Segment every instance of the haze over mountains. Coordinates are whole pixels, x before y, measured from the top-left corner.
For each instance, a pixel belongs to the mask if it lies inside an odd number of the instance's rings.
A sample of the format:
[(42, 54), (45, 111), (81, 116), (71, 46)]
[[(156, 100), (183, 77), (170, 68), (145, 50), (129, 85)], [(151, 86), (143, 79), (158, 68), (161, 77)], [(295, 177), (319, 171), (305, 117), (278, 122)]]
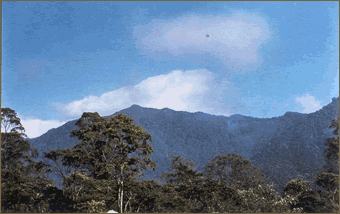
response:
[[(249, 159), (272, 181), (277, 185), (281, 186), (291, 179), (296, 178), (313, 179), (314, 173), (321, 169), (324, 163), (322, 154), (325, 148), (323, 144), (328, 137), (332, 137), (332, 130), (328, 128), (331, 120), (339, 116), (339, 98), (333, 98), (332, 102), (316, 112), (307, 114), (288, 112), (282, 116), (270, 118), (255, 118), (237, 114), (229, 117), (212, 115), (200, 112), (192, 113), (171, 110), (167, 108), (161, 109), (146, 108), (136, 105), (112, 114), (124, 113), (133, 119), (135, 123), (151, 134), (153, 141), (149, 143), (154, 147), (154, 153), (150, 156), (157, 164), (157, 171), (145, 171), (146, 177), (154, 180), (158, 174), (167, 171), (170, 164), (169, 154), (179, 155), (187, 159), (191, 159), (197, 163), (199, 167), (202, 167), (218, 154), (236, 153), (245, 158)], [(79, 128), (75, 125), (76, 119), (56, 128), (51, 130), (37, 138), (29, 139), (33, 147), (37, 148), (40, 155), (49, 150), (70, 148), (77, 143), (77, 139), (69, 137), (71, 130)]]

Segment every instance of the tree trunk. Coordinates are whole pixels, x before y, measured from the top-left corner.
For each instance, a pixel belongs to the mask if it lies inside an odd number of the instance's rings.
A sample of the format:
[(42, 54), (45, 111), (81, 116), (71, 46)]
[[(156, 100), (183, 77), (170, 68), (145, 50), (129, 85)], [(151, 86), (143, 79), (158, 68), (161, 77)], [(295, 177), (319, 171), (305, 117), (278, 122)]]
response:
[(124, 165), (122, 165), (121, 168), (121, 172), (120, 174), (118, 184), (119, 182), (119, 192), (118, 201), (118, 205), (120, 208), (120, 213), (123, 213), (123, 171)]
[(120, 179), (118, 182), (119, 186), (118, 202), (118, 206), (121, 214), (122, 212), (123, 214), (123, 183)]
[(120, 181), (118, 181), (119, 190), (117, 199), (119, 200), (117, 200), (120, 213), (121, 213), (120, 209), (121, 211), (120, 206), (120, 202), (121, 188)]
[(121, 204), (121, 213), (123, 213), (123, 181), (121, 181), (121, 202), (120, 200)]

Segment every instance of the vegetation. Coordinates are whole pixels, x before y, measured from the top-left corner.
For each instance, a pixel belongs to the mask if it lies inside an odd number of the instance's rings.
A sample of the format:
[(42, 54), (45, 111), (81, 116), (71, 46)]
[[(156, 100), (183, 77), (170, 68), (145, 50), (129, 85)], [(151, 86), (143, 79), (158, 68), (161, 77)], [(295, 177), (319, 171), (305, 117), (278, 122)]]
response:
[[(152, 180), (139, 180), (143, 175), (142, 170), (150, 168), (156, 170), (156, 164), (148, 157), (154, 150), (147, 141), (152, 141), (152, 136), (140, 127), (135, 125), (132, 119), (123, 114), (113, 116), (108, 120), (102, 117), (97, 113), (84, 113), (76, 123), (80, 130), (73, 130), (70, 136), (77, 137), (78, 143), (72, 149), (54, 150), (44, 153), (44, 157), (52, 161), (52, 165), (34, 160), (38, 155), (37, 150), (30, 147), (30, 142), (24, 139), (24, 130), (14, 110), (7, 108), (1, 108), (1, 123), (5, 130), (1, 134), (1, 212), (82, 212), (97, 213), (112, 210), (129, 213), (160, 213), (167, 212), (178, 213), (187, 212), (194, 213), (198, 212), (209, 213), (216, 212), (220, 213), (233, 212), (281, 212), (290, 213), (313, 212), (339, 212), (339, 132), (339, 118), (332, 120), (330, 128), (335, 128), (334, 133), (335, 137), (327, 139), (325, 143), (327, 147), (324, 154), (327, 161), (323, 171), (315, 177), (315, 183), (320, 187), (319, 191), (311, 188), (308, 181), (294, 178), (282, 186), (283, 194), (274, 190), (274, 185), (267, 180), (263, 173), (248, 160), (236, 154), (224, 154), (218, 155), (205, 165), (202, 172), (197, 171), (197, 164), (180, 156), (171, 155), (171, 164), (168, 172), (158, 175), (163, 183)], [(53, 171), (58, 173), (62, 180), (62, 189), (57, 188), (47, 175)]]
[[(38, 162), (34, 160), (38, 155), (37, 150), (32, 148), (29, 141), (22, 139), (26, 136), (23, 132), (24, 130), (15, 111), (9, 108), (1, 108), (1, 124), (5, 131), (1, 133), (1, 211), (4, 212), (8, 211), (25, 212), (46, 212), (49, 208), (49, 201), (51, 197), (49, 189), (53, 182), (46, 178), (46, 174), (50, 172), (48, 166), (41, 162)], [(14, 127), (13, 128), (9, 130), (10, 127)]]

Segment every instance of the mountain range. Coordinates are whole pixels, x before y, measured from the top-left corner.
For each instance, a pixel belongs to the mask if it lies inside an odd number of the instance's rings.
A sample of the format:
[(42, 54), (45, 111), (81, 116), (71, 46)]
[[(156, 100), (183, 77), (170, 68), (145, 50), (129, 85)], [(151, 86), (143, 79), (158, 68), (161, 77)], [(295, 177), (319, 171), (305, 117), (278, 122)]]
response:
[[(287, 112), (281, 116), (270, 118), (256, 118), (237, 114), (229, 117), (212, 115), (201, 112), (191, 113), (183, 111), (175, 111), (168, 108), (161, 109), (145, 108), (135, 104), (112, 115), (123, 113), (132, 118), (134, 122), (152, 135), (153, 142), (149, 142), (154, 148), (154, 153), (150, 156), (157, 164), (157, 170), (154, 172), (150, 170), (145, 170), (146, 178), (155, 179), (158, 174), (168, 171), (170, 160), (169, 154), (179, 155), (187, 159), (191, 159), (198, 164), (199, 170), (214, 157), (219, 154), (236, 153), (245, 158), (250, 159), (255, 166), (259, 168), (276, 187), (280, 187), (288, 181), (294, 178), (300, 178), (312, 181), (315, 173), (320, 171), (325, 162), (322, 154), (325, 149), (324, 142), (329, 137), (333, 137), (332, 132), (329, 128), (331, 120), (339, 116), (339, 98), (333, 98), (332, 102), (315, 112), (307, 114), (292, 112)], [(79, 128), (75, 125), (76, 119), (56, 128), (52, 129), (37, 138), (28, 139), (33, 147), (37, 148), (40, 155), (49, 150), (70, 148), (77, 143), (77, 139), (69, 137), (71, 130)]]

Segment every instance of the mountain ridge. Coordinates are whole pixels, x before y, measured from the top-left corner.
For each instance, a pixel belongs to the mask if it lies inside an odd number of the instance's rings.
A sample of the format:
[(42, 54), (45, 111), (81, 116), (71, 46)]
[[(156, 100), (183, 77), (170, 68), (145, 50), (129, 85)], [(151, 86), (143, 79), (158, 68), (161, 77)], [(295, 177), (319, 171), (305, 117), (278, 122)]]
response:
[[(278, 148), (286, 145), (291, 149), (287, 155), (295, 155), (294, 150), (295, 147), (309, 149), (313, 148), (313, 152), (308, 152), (309, 157), (306, 158), (312, 160), (311, 164), (304, 164), (310, 168), (317, 167), (315, 162), (316, 158), (320, 156), (324, 149), (323, 143), (326, 138), (331, 136), (331, 130), (329, 130), (330, 120), (339, 116), (339, 99), (333, 99), (332, 102), (316, 112), (305, 114), (293, 112), (291, 113), (286, 112), (284, 115), (270, 118), (255, 118), (238, 114), (227, 117), (212, 115), (201, 112), (194, 113), (182, 111), (176, 111), (166, 108), (161, 109), (145, 108), (135, 104), (130, 107), (105, 117), (107, 118), (120, 113), (124, 113), (133, 119), (135, 123), (151, 134), (153, 141), (149, 143), (154, 147), (155, 152), (150, 156), (158, 165), (157, 172), (145, 171), (146, 175), (151, 179), (155, 179), (157, 174), (167, 171), (170, 164), (169, 154), (181, 155), (185, 158), (193, 160), (198, 163), (200, 168), (212, 158), (218, 154), (236, 153), (251, 160), (254, 164), (266, 172), (265, 174), (279, 185), (290, 178), (282, 179), (276, 177), (264, 167), (268, 165), (268, 156), (274, 156), (273, 152)], [(37, 148), (40, 155), (45, 151), (53, 149), (61, 149), (70, 148), (77, 143), (77, 139), (68, 137), (72, 129), (79, 129), (74, 124), (76, 120), (68, 122), (61, 126), (51, 130), (37, 138), (29, 139), (33, 147)], [(267, 157), (267, 159), (260, 158), (259, 153)], [(291, 172), (291, 177), (295, 176), (294, 172)], [(305, 137), (300, 139), (299, 135), (303, 135)], [(301, 172), (302, 177), (306, 176)], [(299, 159), (293, 160), (299, 162)]]
[[(315, 112), (311, 113), (303, 113), (288, 111), (284, 114), (280, 116), (268, 118), (260, 118), (242, 115), (243, 114), (235, 114), (228, 116), (231, 117), (240, 116), (245, 117), (249, 117), (259, 119), (268, 119), (280, 117), (287, 115), (298, 114), (302, 115), (307, 114), (313, 114), (321, 110), (325, 107), (329, 105), (334, 102), (338, 101), (339, 97), (337, 98), (333, 97), (335, 98), (332, 98), (332, 102), (325, 106)], [(137, 104), (134, 104), (129, 107), (121, 110), (119, 112), (123, 111), (127, 109), (132, 109), (137, 107), (137, 108), (141, 109), (145, 109), (164, 110), (168, 109), (174, 111), (176, 110), (173, 110), (166, 107), (166, 108), (159, 109), (147, 107), (143, 107)], [(229, 117), (227, 116), (220, 115), (216, 115), (205, 113), (200, 111), (194, 112), (181, 111), (177, 111), (175, 112), (182, 112), (196, 114), (203, 114), (212, 116), (217, 117)], [(61, 126), (54, 128), (52, 128), (45, 133), (37, 137), (31, 138), (24, 138), (30, 140), (38, 138), (50, 131), (58, 128), (62, 126), (63, 126), (62, 124)], [(108, 118), (116, 114), (117, 114), (117, 112), (107, 116), (103, 116), (106, 118)], [(77, 120), (72, 120), (65, 123), (64, 125), (71, 122), (76, 121), (78, 120), (76, 119)]]

